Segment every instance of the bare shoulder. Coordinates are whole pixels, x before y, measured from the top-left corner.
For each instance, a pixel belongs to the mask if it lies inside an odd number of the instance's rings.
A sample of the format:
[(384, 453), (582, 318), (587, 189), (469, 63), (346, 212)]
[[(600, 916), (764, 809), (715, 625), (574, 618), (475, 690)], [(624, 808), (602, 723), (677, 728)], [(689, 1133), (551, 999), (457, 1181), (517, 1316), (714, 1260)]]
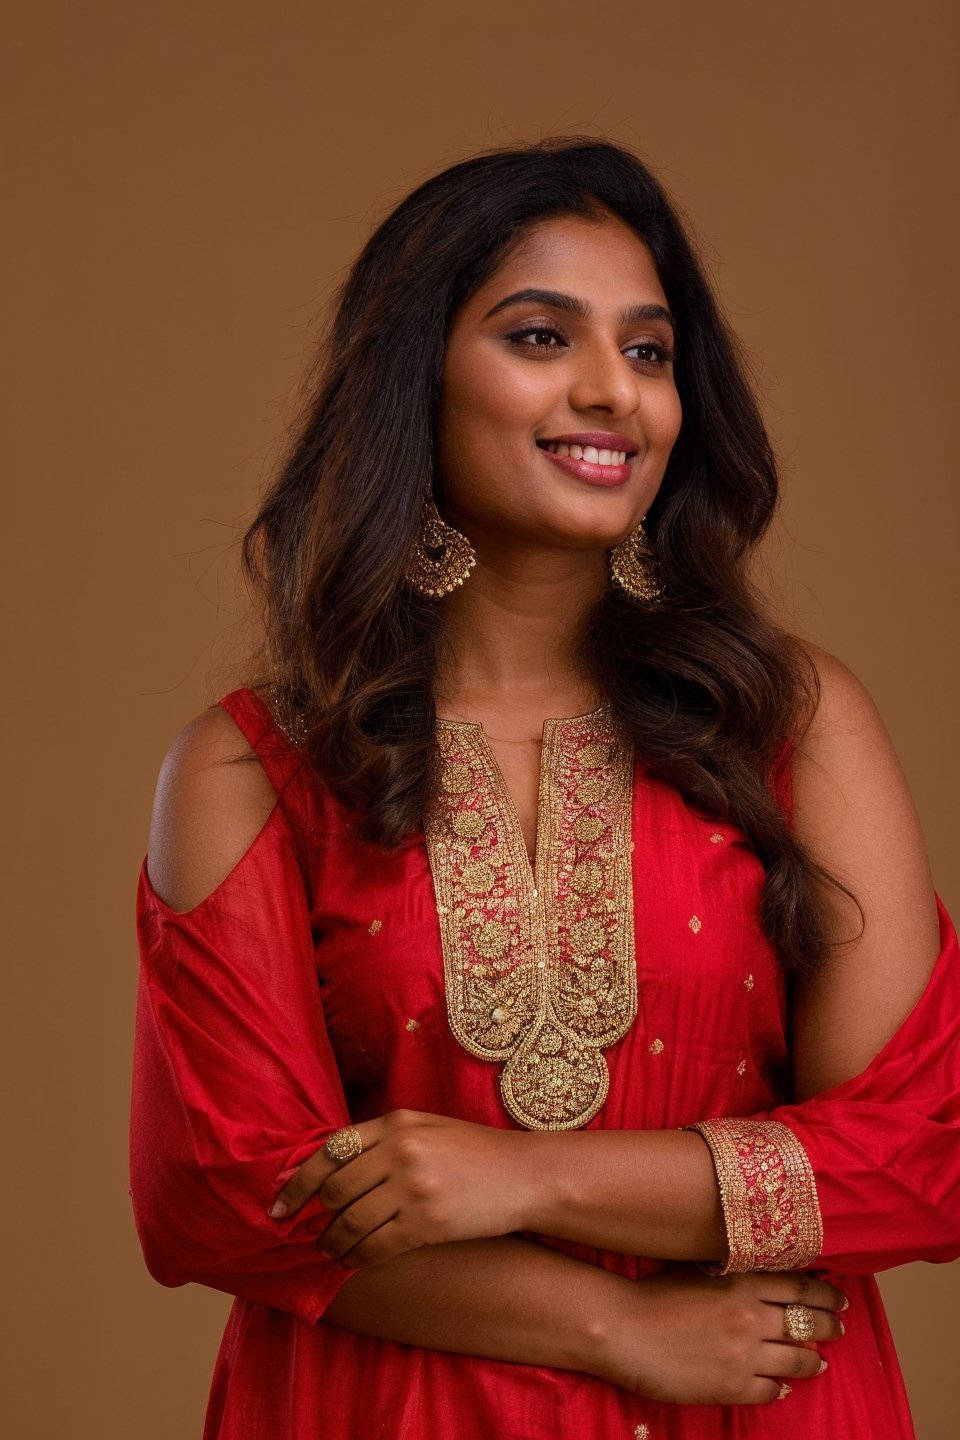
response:
[(800, 646), (816, 674), (819, 688), (818, 704), (800, 748), (805, 748), (832, 735), (845, 734), (862, 734), (870, 731), (886, 733), (878, 709), (868, 690), (852, 670), (837, 657), (809, 641), (800, 641)]
[(805, 1057), (800, 1048), (799, 1088), (808, 1093), (860, 1070), (893, 1033), (922, 991), (939, 950), (939, 928), (932, 877), (920, 821), (901, 765), (881, 715), (865, 686), (844, 663), (816, 646), (804, 646), (818, 676), (820, 695), (817, 709), (797, 745), (794, 763), (794, 823), (797, 836), (812, 857), (851, 891), (859, 906), (837, 894), (827, 897), (827, 930), (834, 947), (826, 967), (801, 998), (797, 1013), (799, 1039), (806, 1032), (811, 1043)]
[(220, 884), (251, 844), (274, 807), (277, 796), (254, 751), (230, 715), (220, 705), (213, 705), (191, 720), (174, 739), (163, 760), (158, 778), (149, 833), (147, 865), (150, 880), (158, 894), (176, 911), (192, 909)]

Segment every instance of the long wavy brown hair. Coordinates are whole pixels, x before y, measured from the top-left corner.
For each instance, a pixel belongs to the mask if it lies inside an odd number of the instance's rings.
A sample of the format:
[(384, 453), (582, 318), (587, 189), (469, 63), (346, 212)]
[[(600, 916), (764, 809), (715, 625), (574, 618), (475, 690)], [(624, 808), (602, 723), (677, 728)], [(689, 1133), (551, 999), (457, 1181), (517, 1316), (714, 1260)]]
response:
[(659, 605), (642, 604), (611, 587), (588, 621), (582, 655), (648, 768), (677, 787), (692, 806), (741, 825), (765, 868), (760, 920), (788, 972), (808, 971), (825, 953), (824, 886), (843, 887), (812, 861), (795, 838), (773, 791), (770, 777), (787, 738), (800, 736), (817, 703), (816, 672), (798, 644), (769, 620), (751, 585), (747, 562), (771, 521), (778, 500), (778, 470), (738, 341), (721, 314), (693, 242), (653, 172), (626, 148), (591, 137), (565, 137), (483, 152), (444, 170), (413, 190), (374, 231), (341, 286), (303, 408), (282, 464), (242, 542), (243, 566), (263, 600), (266, 648), (254, 686), (270, 686), (274, 701), (297, 716), (307, 759), (333, 790), (355, 808), (362, 835), (377, 846), (393, 847), (418, 835), (431, 794), (434, 750), (434, 680), (444, 603), (419, 597), (404, 581), (426, 491), (437, 484), (434, 437), (446, 337), (456, 309), (488, 278), (528, 226), (551, 217), (595, 214), (601, 205), (627, 222), (648, 246), (677, 325), (675, 379), (682, 406), (682, 425), (646, 523), (665, 594)]

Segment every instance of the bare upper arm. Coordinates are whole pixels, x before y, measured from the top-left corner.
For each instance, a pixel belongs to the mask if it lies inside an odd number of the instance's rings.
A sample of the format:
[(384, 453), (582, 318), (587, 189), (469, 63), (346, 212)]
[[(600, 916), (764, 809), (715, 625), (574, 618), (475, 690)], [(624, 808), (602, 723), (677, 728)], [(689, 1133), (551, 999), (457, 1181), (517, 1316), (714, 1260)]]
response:
[(812, 856), (851, 890), (864, 910), (861, 935), (859, 915), (848, 900), (828, 898), (828, 931), (832, 940), (845, 942), (832, 951), (818, 975), (795, 988), (793, 1011), (794, 1075), (798, 1100), (859, 1074), (892, 1036), (923, 992), (939, 951), (939, 930), (931, 871), (917, 813), (894, 749), (873, 701), (856, 677), (835, 658), (812, 646), (808, 648), (818, 670), (822, 694), (817, 712), (794, 757), (794, 822), (797, 835)]
[(238, 726), (222, 707), (214, 705), (193, 719), (176, 737), (163, 760), (157, 783), (148, 842), (147, 869), (151, 883), (160, 897), (173, 909), (183, 912), (193, 908), (222, 882), (255, 839), (278, 799), (266, 774)]

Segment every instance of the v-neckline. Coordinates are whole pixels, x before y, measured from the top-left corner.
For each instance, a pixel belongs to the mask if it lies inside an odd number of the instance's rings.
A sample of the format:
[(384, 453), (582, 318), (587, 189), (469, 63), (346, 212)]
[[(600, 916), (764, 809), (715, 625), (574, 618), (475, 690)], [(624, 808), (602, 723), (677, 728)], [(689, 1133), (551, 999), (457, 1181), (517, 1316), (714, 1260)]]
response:
[(637, 998), (634, 948), (631, 839), (634, 748), (606, 705), (588, 715), (545, 720), (542, 733), (536, 849), (532, 865), (514, 802), (480, 722), (438, 719), (437, 783), (425, 819), (425, 835), (441, 938), (448, 1019), (457, 1041), (478, 1058), (504, 1063), (499, 1085), (507, 1111), (521, 1126), (533, 1129), (569, 1129), (586, 1124), (598, 1111), (608, 1090), (609, 1072), (603, 1051), (626, 1032), (636, 1015)]
[(471, 733), (475, 744), (481, 749), (488, 764), (503, 806), (508, 827), (518, 838), (529, 868), (532, 895), (536, 899), (542, 886), (542, 858), (545, 823), (544, 814), (550, 777), (549, 755), (553, 750), (553, 742), (560, 729), (569, 726), (600, 722), (610, 717), (610, 704), (606, 701), (594, 710), (575, 716), (546, 718), (542, 723), (540, 755), (538, 769), (536, 820), (534, 838), (534, 855), (530, 855), (515, 799), (506, 781), (501, 767), (482, 722), (457, 720), (437, 716), (437, 725), (448, 730)]

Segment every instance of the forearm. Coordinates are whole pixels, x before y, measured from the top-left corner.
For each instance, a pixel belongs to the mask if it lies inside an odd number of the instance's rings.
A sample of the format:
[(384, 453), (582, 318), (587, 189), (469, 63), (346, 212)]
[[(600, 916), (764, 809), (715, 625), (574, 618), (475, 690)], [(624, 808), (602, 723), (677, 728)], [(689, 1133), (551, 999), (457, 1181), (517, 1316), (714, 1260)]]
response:
[(625, 1253), (678, 1261), (717, 1261), (727, 1257), (727, 1241), (716, 1175), (707, 1145), (696, 1133), (673, 1131), (599, 1131), (518, 1133), (517, 1174), (524, 1191), (522, 1229)]
[(322, 1316), (323, 1322), (371, 1336), (429, 1348), (522, 1363), (601, 1374), (605, 1338), (635, 1283), (516, 1236), (422, 1246), (361, 1270), (345, 1282)]

